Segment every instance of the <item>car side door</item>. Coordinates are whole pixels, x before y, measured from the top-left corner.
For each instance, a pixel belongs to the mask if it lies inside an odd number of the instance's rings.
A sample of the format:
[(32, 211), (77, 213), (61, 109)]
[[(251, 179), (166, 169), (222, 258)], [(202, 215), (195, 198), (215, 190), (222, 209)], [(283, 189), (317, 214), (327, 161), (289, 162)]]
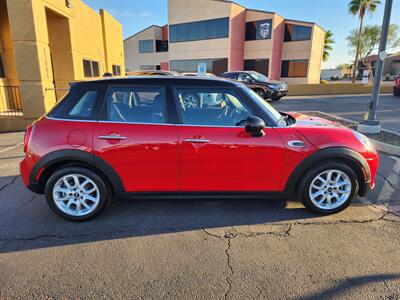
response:
[[(204, 86), (196, 87), (174, 87), (173, 91), (179, 112), (181, 124), (177, 124), (179, 139), (179, 144), (181, 148), (180, 190), (184, 192), (203, 192), (214, 191), (218, 192), (235, 191), (278, 191), (283, 157), (283, 145), (280, 135), (272, 128), (264, 128), (264, 136), (254, 137), (245, 131), (244, 122), (247, 117), (258, 114), (236, 89), (229, 87), (216, 88)], [(186, 94), (197, 95), (198, 99), (211, 96), (219, 101), (211, 106), (202, 101), (200, 107), (192, 108), (185, 107), (183, 100)]]
[(147, 192), (151, 191), (158, 192), (179, 191), (179, 155), (177, 131), (174, 124), (169, 122), (165, 90), (165, 86), (133, 85), (110, 85), (106, 92), (103, 116), (95, 128), (93, 138), (94, 154), (101, 158), (111, 165), (120, 176), (123, 182), (126, 192)]

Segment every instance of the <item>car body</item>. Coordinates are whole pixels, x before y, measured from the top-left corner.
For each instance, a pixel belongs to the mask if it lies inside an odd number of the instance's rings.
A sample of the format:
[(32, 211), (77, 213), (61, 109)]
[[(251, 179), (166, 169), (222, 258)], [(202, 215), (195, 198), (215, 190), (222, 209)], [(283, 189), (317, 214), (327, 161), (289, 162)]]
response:
[(127, 75), (130, 76), (181, 76), (181, 73), (173, 71), (155, 70), (139, 70), (137, 71), (133, 71), (127, 72)]
[(400, 96), (400, 75), (398, 76), (397, 77), (394, 82), (393, 91), (393, 95), (396, 96)]
[(255, 71), (236, 71), (234, 72), (226, 72), (220, 75), (221, 77), (233, 79), (241, 82), (245, 84), (252, 89), (261, 97), (265, 99), (270, 99), (274, 101), (277, 101), (288, 94), (288, 87), (286, 83), (282, 81), (271, 80), (266, 76)]
[[(116, 78), (73, 83), (69, 93), (48, 113), (27, 128), (24, 141), (25, 156), (19, 167), (24, 184), (32, 191), (45, 194), (48, 203), (57, 215), (70, 220), (86, 220), (99, 214), (113, 195), (117, 198), (153, 197), (261, 197), (298, 198), (308, 207), (321, 214), (333, 213), (344, 209), (356, 195), (364, 195), (373, 187), (378, 164), (378, 156), (375, 148), (366, 137), (347, 128), (326, 120), (295, 113), (279, 113), (253, 91), (241, 83), (218, 78), (152, 76), (148, 77)], [(214, 103), (203, 102), (197, 107), (184, 107), (183, 96), (188, 93), (200, 95), (205, 97), (212, 96)]]

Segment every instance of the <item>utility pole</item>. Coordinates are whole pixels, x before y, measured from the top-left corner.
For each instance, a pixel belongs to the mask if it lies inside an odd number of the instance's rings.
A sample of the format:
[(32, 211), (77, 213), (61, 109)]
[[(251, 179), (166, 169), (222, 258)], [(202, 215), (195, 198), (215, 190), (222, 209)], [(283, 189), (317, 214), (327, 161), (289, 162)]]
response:
[(358, 128), (359, 131), (367, 133), (379, 133), (381, 129), (380, 123), (376, 118), (376, 110), (378, 103), (380, 87), (381, 80), (383, 71), (384, 61), (387, 55), (385, 51), (387, 42), (390, 19), (392, 8), (393, 0), (386, 0), (383, 20), (380, 41), (379, 47), (378, 58), (376, 68), (374, 84), (372, 98), (368, 106), (369, 110), (368, 116), (368, 120), (363, 121), (359, 123)]

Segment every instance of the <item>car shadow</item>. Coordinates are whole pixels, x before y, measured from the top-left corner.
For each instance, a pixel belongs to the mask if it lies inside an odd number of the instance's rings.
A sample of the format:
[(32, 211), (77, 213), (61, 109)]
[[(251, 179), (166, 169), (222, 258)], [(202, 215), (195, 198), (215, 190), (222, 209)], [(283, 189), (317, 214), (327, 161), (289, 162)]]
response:
[[(400, 273), (390, 273), (388, 274), (378, 274), (352, 277), (341, 280), (330, 288), (325, 290), (319, 291), (311, 295), (304, 297), (298, 299), (301, 300), (328, 299), (340, 298), (344, 297), (348, 291), (353, 291), (361, 287), (375, 283), (383, 282), (386, 286), (387, 281), (396, 280), (400, 279)], [(395, 296), (394, 292), (392, 296), (395, 300)]]
[(245, 225), (272, 224), (276, 222), (281, 222), (320, 217), (306, 209), (299, 203), (280, 200), (250, 199), (235, 199), (229, 200), (213, 199), (195, 200), (191, 199), (163, 200), (144, 200), (136, 199), (132, 200), (114, 201), (96, 218), (85, 222), (72, 222), (59, 218), (50, 210), (43, 195), (34, 195), (23, 186), (20, 176), (13, 180), (13, 177), (0, 177), (0, 181), (9, 184), (0, 192), (0, 253), (100, 241), (190, 231), (203, 229), (222, 228)]

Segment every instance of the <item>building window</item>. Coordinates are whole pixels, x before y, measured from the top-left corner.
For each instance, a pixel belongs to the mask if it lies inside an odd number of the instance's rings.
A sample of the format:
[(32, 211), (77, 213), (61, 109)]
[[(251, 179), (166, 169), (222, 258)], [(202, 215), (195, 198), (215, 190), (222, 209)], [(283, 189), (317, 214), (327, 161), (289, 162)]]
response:
[(96, 77), (100, 76), (99, 64), (100, 63), (96, 61), (86, 60), (84, 59), (83, 61), (84, 77)]
[(168, 41), (166, 40), (156, 40), (156, 52), (167, 52), (168, 50)]
[(122, 75), (121, 74), (121, 67), (118, 65), (112, 65), (112, 71), (113, 75), (118, 76)]
[(254, 40), (258, 40), (271, 39), (272, 31), (272, 21), (273, 20), (270, 19), (266, 20), (262, 20), (258, 21), (246, 22), (246, 27), (245, 40), (247, 41)]
[(155, 70), (155, 66), (153, 65), (141, 65), (140, 68), (140, 70)]
[(284, 40), (285, 42), (294, 41), (300, 41), (309, 40), (311, 39), (312, 27), (307, 26), (303, 26), (291, 24), (285, 24), (285, 29)]
[(139, 53), (153, 53), (154, 51), (154, 40), (139, 40)]
[(249, 60), (244, 60), (244, 70), (252, 70), (265, 75), (268, 76), (269, 68), (269, 60), (267, 59), (247, 59)]
[(307, 77), (308, 60), (283, 60), (282, 63), (281, 73), (281, 77)]
[(185, 72), (197, 72), (199, 62), (200, 63), (206, 63), (206, 72), (211, 73), (218, 75), (222, 73), (227, 72), (228, 66), (228, 58), (222, 58), (220, 59), (211, 59), (189, 60), (170, 60), (170, 68), (172, 71)]
[(2, 61), (2, 57), (0, 52), (0, 78), (4, 78), (5, 77), (5, 73)]
[(178, 42), (191, 41), (211, 39), (224, 38), (229, 37), (229, 18), (220, 18), (218, 19), (209, 20), (187, 23), (177, 24), (169, 26), (169, 32), (170, 42)]

